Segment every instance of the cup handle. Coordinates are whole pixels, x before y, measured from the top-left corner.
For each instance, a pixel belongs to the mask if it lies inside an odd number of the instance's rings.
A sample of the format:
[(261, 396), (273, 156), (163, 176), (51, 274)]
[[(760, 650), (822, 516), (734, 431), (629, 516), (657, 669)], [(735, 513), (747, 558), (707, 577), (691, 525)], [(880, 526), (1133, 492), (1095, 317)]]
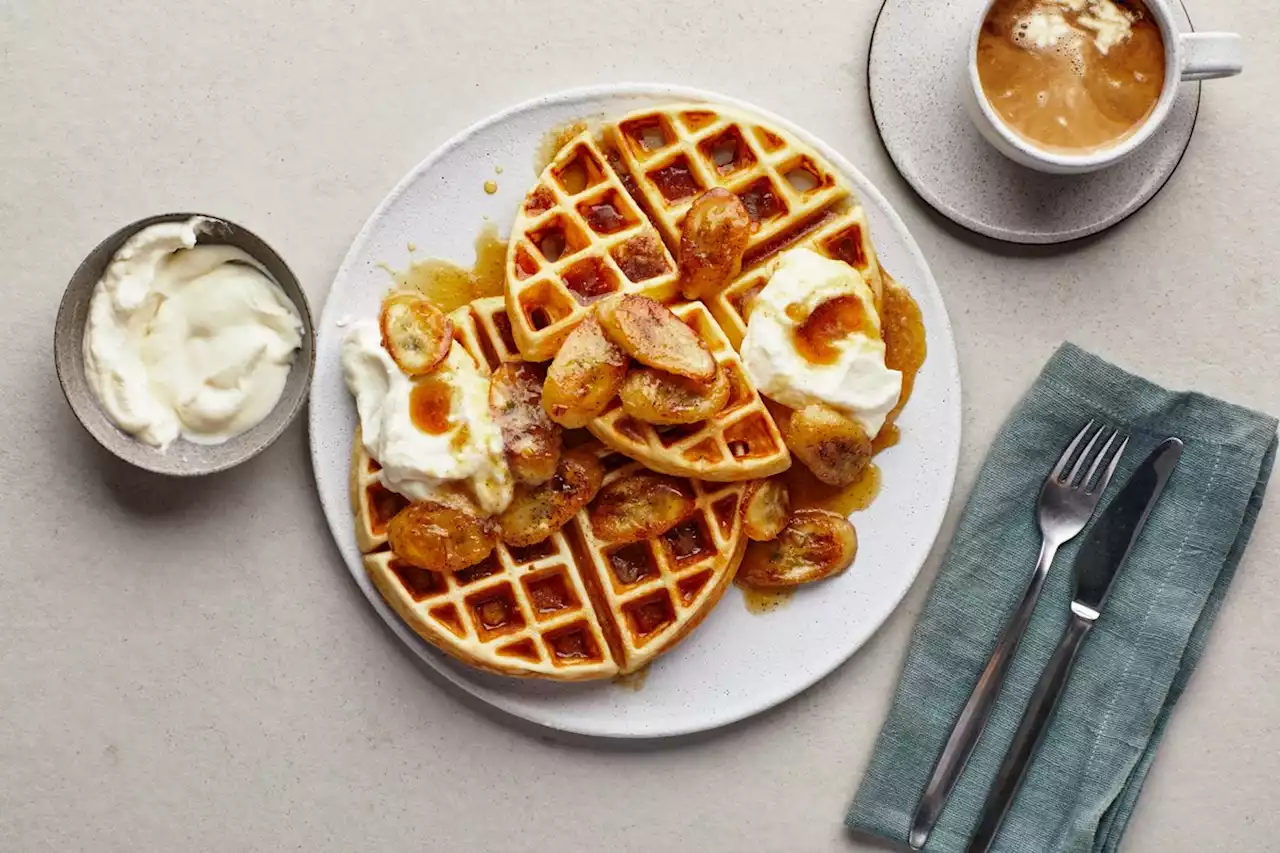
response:
[(1179, 36), (1183, 56), (1182, 81), (1194, 81), (1234, 76), (1243, 71), (1243, 48), (1241, 36), (1233, 33), (1184, 33)]

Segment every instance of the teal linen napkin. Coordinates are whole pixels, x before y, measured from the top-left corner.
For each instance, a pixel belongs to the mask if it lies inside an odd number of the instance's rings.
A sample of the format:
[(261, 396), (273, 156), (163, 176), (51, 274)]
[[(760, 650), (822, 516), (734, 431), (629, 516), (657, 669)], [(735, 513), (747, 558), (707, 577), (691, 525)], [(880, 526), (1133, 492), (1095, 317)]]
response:
[[(1171, 713), (1197, 663), (1258, 515), (1276, 452), (1276, 419), (1194, 393), (1173, 393), (1134, 376), (1068, 343), (1055, 354), (1010, 418), (990, 451), (914, 634), (893, 704), (846, 822), (848, 827), (905, 845), (910, 821), (939, 753), (1006, 620), (1025, 591), (1040, 546), (1034, 508), (1043, 479), (1072, 437), (1091, 417), (1131, 433), (1133, 439), (1102, 507), (1160, 440), (1176, 435), (1186, 442), (1181, 462), (1116, 582), (1102, 618), (1084, 645), (1055, 717), (993, 848), (1001, 853), (1082, 853), (1117, 849)], [(1060, 551), (994, 713), (926, 847), (932, 853), (964, 852), (988, 791), (1028, 699), (1065, 626), (1071, 592), (1071, 568), (1081, 537)]]

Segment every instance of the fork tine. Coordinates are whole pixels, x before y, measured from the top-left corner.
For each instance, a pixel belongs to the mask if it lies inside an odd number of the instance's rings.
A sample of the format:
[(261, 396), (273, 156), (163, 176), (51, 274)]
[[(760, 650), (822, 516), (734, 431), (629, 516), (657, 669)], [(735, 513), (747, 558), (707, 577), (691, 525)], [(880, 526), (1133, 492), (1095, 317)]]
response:
[(1090, 484), (1094, 482), (1095, 476), (1104, 461), (1108, 456), (1108, 452), (1119, 435), (1119, 430), (1114, 430), (1098, 454), (1081, 485), (1088, 493)]
[(1091, 419), (1076, 436), (1064, 452), (1050, 476), (1050, 479), (1056, 481), (1061, 479), (1062, 474), (1077, 448), (1085, 436), (1094, 425), (1095, 421)]
[(1105, 491), (1117, 468), (1130, 440), (1127, 436), (1117, 450), (1101, 479), (1093, 491), (1088, 492), (1088, 494), (1101, 493)]
[(1096, 443), (1106, 429), (1104, 424), (1095, 432), (1089, 442), (1081, 453), (1065, 483), (1068, 487), (1075, 488), (1078, 476), (1083, 469), (1086, 463), (1091, 457), (1091, 453)]

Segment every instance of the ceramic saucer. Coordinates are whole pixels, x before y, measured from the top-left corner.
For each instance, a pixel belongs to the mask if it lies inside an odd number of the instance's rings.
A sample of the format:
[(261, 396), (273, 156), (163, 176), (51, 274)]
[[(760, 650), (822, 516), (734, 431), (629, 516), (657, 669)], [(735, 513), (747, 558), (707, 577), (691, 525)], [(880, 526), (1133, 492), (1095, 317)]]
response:
[[(981, 137), (964, 110), (961, 97), (965, 67), (963, 56), (973, 31), (976, 0), (886, 0), (873, 30), (868, 67), (868, 88), (873, 116), (885, 147), (899, 172), (926, 202), (960, 226), (997, 240), (1025, 244), (1057, 244), (1105, 231), (1138, 211), (1162, 189), (1180, 164), (1194, 130), (1201, 95), (1199, 83), (1183, 83), (1168, 120), (1148, 144), (1124, 162), (1105, 170), (1080, 177), (1042, 174), (1009, 161)], [(1181, 31), (1193, 30), (1185, 8), (1175, 4), (1175, 17)]]

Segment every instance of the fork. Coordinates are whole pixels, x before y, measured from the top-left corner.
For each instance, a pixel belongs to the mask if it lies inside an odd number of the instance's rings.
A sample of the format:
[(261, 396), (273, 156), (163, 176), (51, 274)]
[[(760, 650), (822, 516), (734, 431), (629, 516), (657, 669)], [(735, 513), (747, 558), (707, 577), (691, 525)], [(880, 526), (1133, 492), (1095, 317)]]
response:
[[(1039, 557), (1029, 585), (1020, 604), (1007, 623), (973, 691), (953, 728), (914, 816), (908, 840), (912, 850), (920, 850), (926, 842), (987, 723), (1011, 663), (1032, 615), (1057, 551), (1081, 532), (1093, 514), (1117, 467), (1130, 439), (1124, 437), (1103, 470), (1103, 465), (1120, 434), (1114, 429), (1096, 455), (1093, 450), (1107, 428), (1102, 424), (1094, 431), (1095, 421), (1091, 420), (1073, 439), (1042, 486), (1038, 502), (1037, 515), (1042, 541)], [(1067, 469), (1081, 444), (1092, 431), (1092, 436), (1064, 478)], [(1101, 468), (1101, 477), (1095, 480)]]

